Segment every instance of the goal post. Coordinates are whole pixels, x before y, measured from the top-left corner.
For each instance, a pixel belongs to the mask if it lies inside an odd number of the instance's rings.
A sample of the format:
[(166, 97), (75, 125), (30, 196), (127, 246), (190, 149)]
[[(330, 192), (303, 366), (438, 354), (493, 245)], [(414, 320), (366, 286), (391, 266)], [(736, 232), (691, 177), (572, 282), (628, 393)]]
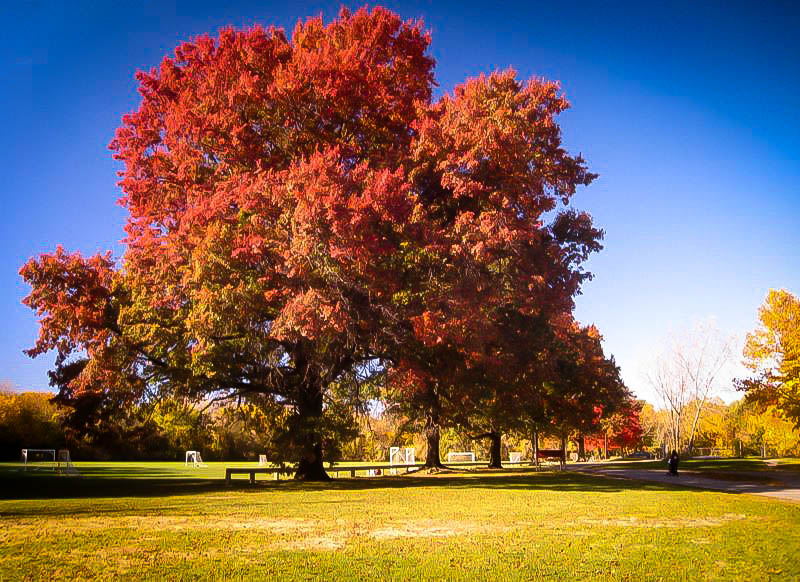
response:
[(70, 451), (66, 449), (60, 449), (57, 454), (57, 471), (61, 474), (72, 476), (80, 476), (79, 472), (75, 467), (71, 460)]
[(186, 467), (191, 467), (195, 468), (200, 467), (208, 467), (203, 461), (201, 455), (199, 451), (186, 451), (185, 464)]
[[(415, 447), (390, 447), (389, 456), (389, 465), (411, 465), (415, 464)], [(391, 469), (391, 473), (395, 475), (397, 474), (397, 469)]]
[(415, 464), (415, 448), (411, 447), (390, 447), (389, 461), (390, 465), (394, 465)]
[(55, 470), (57, 465), (56, 449), (21, 449), (21, 462), (23, 465), (23, 470), (34, 469), (44, 469)]
[(475, 456), (474, 452), (468, 451), (463, 451), (459, 452), (448, 452), (447, 457), (447, 463), (471, 462), (475, 463)]

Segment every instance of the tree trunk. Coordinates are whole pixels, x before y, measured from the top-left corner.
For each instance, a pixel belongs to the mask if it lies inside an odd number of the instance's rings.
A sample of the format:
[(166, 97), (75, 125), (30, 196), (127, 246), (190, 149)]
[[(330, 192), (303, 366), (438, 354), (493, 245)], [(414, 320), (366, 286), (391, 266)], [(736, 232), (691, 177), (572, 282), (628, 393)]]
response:
[(560, 466), (560, 470), (564, 471), (566, 468), (566, 460), (567, 440), (566, 435), (562, 432), (561, 439), (561, 451)]
[(295, 474), (295, 479), (309, 481), (329, 481), (330, 479), (324, 468), (323, 461), (323, 451), (319, 426), (322, 420), (323, 408), (323, 396), (321, 387), (316, 384), (306, 384), (301, 388), (297, 404), (297, 421), (295, 442), (300, 450), (300, 457), (297, 470)]
[(533, 429), (532, 436), (532, 448), (533, 460), (536, 466), (538, 467), (540, 463), (538, 453), (539, 449), (538, 444), (538, 431)]
[(577, 443), (578, 441), (578, 460), (586, 462), (585, 447), (585, 439), (582, 433), (578, 435)]
[(441, 462), (440, 453), (440, 419), (438, 407), (434, 404), (426, 413), (424, 433), (427, 445), (426, 458), (424, 467), (429, 469), (434, 468), (445, 468)]
[(606, 430), (604, 434), (604, 459), (608, 461), (608, 431)]
[(687, 450), (689, 456), (693, 456), (694, 442), (694, 437), (701, 413), (705, 403), (705, 396), (701, 401), (695, 412), (695, 414), (691, 428), (689, 440)]
[(501, 434), (494, 431), (487, 434), (491, 442), (490, 451), (490, 462), (488, 466), (490, 468), (502, 468), (501, 449)]

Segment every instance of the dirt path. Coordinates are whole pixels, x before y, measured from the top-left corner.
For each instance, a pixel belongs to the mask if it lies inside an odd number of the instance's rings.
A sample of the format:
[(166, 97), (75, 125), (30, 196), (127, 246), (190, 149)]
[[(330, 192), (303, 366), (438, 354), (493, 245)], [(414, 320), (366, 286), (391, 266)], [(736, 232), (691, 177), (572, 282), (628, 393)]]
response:
[[(769, 471), (754, 473), (742, 473), (737, 476), (743, 479), (731, 480), (716, 479), (702, 476), (699, 472), (681, 471), (677, 477), (668, 475), (665, 470), (651, 469), (619, 468), (604, 467), (600, 465), (570, 465), (567, 469), (578, 472), (593, 474), (614, 478), (619, 478), (661, 482), (670, 484), (735, 493), (745, 493), (792, 501), (800, 503), (800, 476), (787, 474), (777, 471)], [(748, 475), (758, 476), (758, 480), (749, 481), (745, 480)]]

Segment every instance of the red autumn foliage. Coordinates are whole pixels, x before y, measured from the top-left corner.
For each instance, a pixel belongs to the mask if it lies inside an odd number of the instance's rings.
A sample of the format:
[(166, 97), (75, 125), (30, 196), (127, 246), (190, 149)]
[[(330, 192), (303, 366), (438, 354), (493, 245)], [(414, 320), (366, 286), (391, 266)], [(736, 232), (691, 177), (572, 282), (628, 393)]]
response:
[(641, 403), (629, 397), (625, 400), (613, 414), (602, 416), (602, 408), (599, 406), (595, 431), (585, 435), (585, 446), (589, 449), (604, 449), (607, 435), (609, 448), (622, 448), (627, 449), (636, 447), (641, 441), (644, 432), (640, 421)]
[(157, 68), (137, 74), (142, 100), (137, 110), (125, 116), (110, 146), (123, 165), (120, 203), (128, 210), (126, 252), (117, 268), (109, 256), (84, 259), (61, 251), (31, 260), (20, 273), (34, 288), (26, 301), (40, 315), (41, 336), (31, 355), (56, 348), (60, 364), (84, 350), (90, 361), (71, 382), (74, 389), (114, 385), (165, 390), (192, 397), (210, 394), (267, 394), (291, 408), (286, 450), (301, 459), (299, 477), (321, 478), (327, 387), (369, 360), (381, 359), (404, 396), (440, 421), (446, 406), (468, 402), (458, 387), (516, 361), (519, 367), (507, 376), (525, 377), (524, 350), (511, 357), (514, 334), (507, 330), (508, 313), (539, 319), (559, 330), (570, 317), (574, 296), (588, 275), (580, 266), (603, 237), (588, 215), (567, 207), (577, 188), (594, 180), (581, 157), (565, 152), (555, 118), (569, 105), (556, 84), (541, 80), (519, 81), (513, 71), (481, 75), (432, 103), (434, 61), (427, 53), (430, 38), (419, 22), (406, 22), (385, 8), (346, 11), (327, 25), (319, 17), (298, 23), (290, 38), (280, 29), (223, 30), (217, 39), (205, 36), (181, 45)]

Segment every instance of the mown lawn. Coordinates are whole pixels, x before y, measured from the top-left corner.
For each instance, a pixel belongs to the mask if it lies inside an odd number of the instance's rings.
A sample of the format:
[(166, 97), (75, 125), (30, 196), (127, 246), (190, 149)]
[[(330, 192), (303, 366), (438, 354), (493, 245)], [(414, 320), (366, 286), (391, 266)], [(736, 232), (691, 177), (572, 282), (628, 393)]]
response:
[(444, 475), (343, 479), (326, 485), (263, 481), (253, 486), (242, 483), (230, 489), (223, 484), (224, 464), (190, 471), (175, 463), (78, 464), (82, 478), (20, 473), (10, 465), (0, 469), (0, 579), (140, 579), (431, 580), (742, 580), (792, 580), (800, 578), (800, 505), (756, 497), (677, 488), (669, 485), (611, 480), (571, 473), (536, 472), (524, 469), (502, 472), (478, 471)]
[[(745, 458), (691, 459), (681, 459), (679, 465), (680, 470), (702, 473), (729, 473), (733, 474), (742, 473), (749, 476), (755, 472), (768, 472), (773, 473), (777, 471), (789, 474), (797, 473), (800, 477), (800, 459), (794, 458), (785, 458), (764, 460), (754, 457)], [(636, 461), (612, 461), (600, 464), (609, 468), (666, 469), (666, 460), (640, 460)]]

